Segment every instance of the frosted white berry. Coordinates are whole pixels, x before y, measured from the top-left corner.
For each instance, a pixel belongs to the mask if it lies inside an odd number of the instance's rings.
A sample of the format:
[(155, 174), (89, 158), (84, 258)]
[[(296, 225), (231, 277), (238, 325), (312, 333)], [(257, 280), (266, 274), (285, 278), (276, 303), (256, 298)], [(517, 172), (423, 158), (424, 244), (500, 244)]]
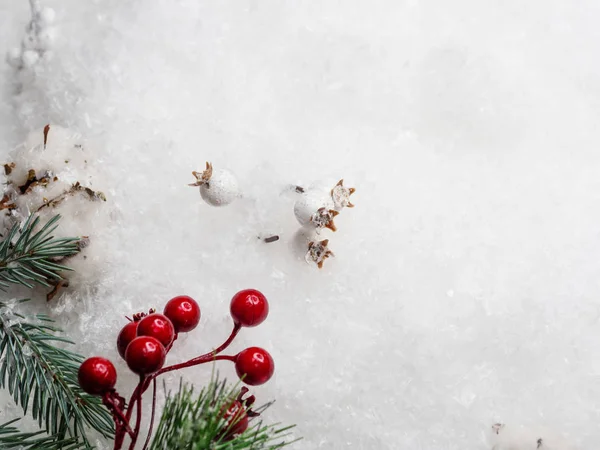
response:
[(212, 206), (221, 206), (228, 205), (241, 196), (239, 185), (236, 176), (230, 171), (225, 169), (221, 169), (214, 171), (212, 165), (207, 162), (205, 171), (201, 173), (197, 172), (192, 172), (196, 178), (197, 182), (189, 185), (192, 186), (199, 186), (201, 196), (205, 202)]
[(313, 227), (319, 230), (324, 228), (328, 228), (335, 232), (336, 230), (333, 220), (339, 213), (333, 209), (333, 205), (331, 199), (315, 191), (308, 191), (294, 204), (294, 213), (298, 221), (302, 226), (309, 227)]
[(8, 64), (12, 67), (17, 69), (21, 67), (22, 65), (22, 52), (20, 48), (15, 47), (7, 52), (6, 56), (6, 60)]
[(39, 21), (42, 26), (46, 26), (50, 25), (54, 22), (56, 14), (54, 10), (55, 9), (53, 9), (49, 7), (43, 7), (39, 13)]
[(310, 224), (311, 217), (316, 211), (325, 206), (326, 202), (322, 196), (315, 195), (312, 193), (306, 193), (295, 203), (294, 208), (294, 213), (298, 221), (302, 226), (306, 226)]
[(213, 206), (223, 206), (231, 203), (240, 196), (239, 186), (235, 175), (231, 172), (225, 169), (220, 169), (214, 173), (210, 181), (200, 187), (200, 193), (202, 198), (209, 204)]

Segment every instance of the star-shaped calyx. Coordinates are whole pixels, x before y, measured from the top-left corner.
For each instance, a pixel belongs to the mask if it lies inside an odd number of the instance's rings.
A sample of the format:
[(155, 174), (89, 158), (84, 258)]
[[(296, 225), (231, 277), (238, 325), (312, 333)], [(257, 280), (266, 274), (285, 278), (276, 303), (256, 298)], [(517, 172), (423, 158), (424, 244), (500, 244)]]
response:
[(305, 258), (308, 263), (315, 263), (320, 270), (323, 267), (324, 261), (331, 256), (335, 256), (333, 252), (328, 248), (329, 240), (325, 238), (325, 240), (318, 242), (310, 242), (308, 245), (308, 251), (306, 254)]
[(310, 221), (314, 224), (317, 229), (327, 228), (335, 232), (337, 229), (333, 221), (333, 220), (340, 212), (322, 207), (315, 212), (311, 217)]
[(211, 163), (206, 162), (206, 168), (203, 172), (199, 172), (193, 171), (192, 174), (196, 178), (196, 182), (188, 185), (195, 187), (201, 186), (207, 184), (211, 178), (213, 173), (213, 168)]
[(343, 179), (341, 179), (331, 191), (331, 196), (336, 208), (350, 207), (349, 208), (355, 207), (350, 201), (350, 196), (355, 192), (355, 188), (350, 188), (343, 186)]

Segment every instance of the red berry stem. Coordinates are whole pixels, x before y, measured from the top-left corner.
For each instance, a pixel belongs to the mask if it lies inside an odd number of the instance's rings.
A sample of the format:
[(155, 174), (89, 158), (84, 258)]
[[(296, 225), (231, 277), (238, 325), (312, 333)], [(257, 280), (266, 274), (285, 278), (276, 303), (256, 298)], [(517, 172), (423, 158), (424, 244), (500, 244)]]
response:
[(117, 424), (116, 428), (114, 444), (113, 450), (120, 450), (122, 447), (124, 440), (126, 432), (130, 434), (131, 437), (133, 437), (133, 432), (127, 423), (127, 428), (124, 427)]
[(137, 400), (138, 394), (139, 388), (140, 390), (140, 386), (138, 383), (138, 385), (135, 389), (127, 405), (127, 407), (126, 418), (128, 422), (132, 419), (131, 418), (133, 411), (133, 407), (135, 404)]
[(146, 440), (142, 449), (142, 450), (146, 450), (149, 444), (153, 428), (155, 416), (156, 406), (156, 378), (152, 378), (153, 388), (153, 395), (151, 413), (151, 417), (147, 436)]
[(212, 352), (195, 358), (186, 362), (164, 368), (158, 372), (152, 377), (154, 378), (165, 373), (172, 371), (190, 367), (218, 360), (227, 360), (235, 362), (235, 356), (223, 355), (216, 355)]
[(119, 405), (115, 403), (113, 396), (114, 393), (109, 391), (103, 395), (103, 403), (112, 413), (117, 426), (123, 429), (127, 434), (133, 435), (133, 431), (130, 427), (126, 418), (121, 409)]
[[(142, 408), (142, 395), (143, 391), (142, 387), (146, 384), (146, 378), (144, 375), (140, 375), (140, 380), (137, 388), (136, 389), (137, 393), (136, 402), (137, 400), (136, 423), (133, 436), (130, 445), (129, 450), (135, 450), (135, 445), (137, 441), (139, 434), (141, 424)], [(130, 410), (133, 410), (133, 405), (129, 405)]]
[(211, 353), (216, 354), (214, 355), (218, 354), (228, 347), (232, 342), (235, 338), (239, 332), (241, 328), (241, 324), (234, 324), (234, 327), (231, 334), (225, 342)]
[[(125, 419), (129, 425), (133, 412), (134, 408), (139, 396), (141, 399), (141, 394), (143, 387), (141, 383), (136, 386), (127, 405), (127, 410), (125, 415)], [(120, 450), (123, 444), (124, 437), (124, 433), (119, 434), (117, 433), (115, 440), (115, 445), (114, 450)], [(134, 437), (134, 433), (132, 430), (131, 434), (132, 440)]]
[(228, 347), (235, 338), (241, 329), (241, 325), (235, 324), (231, 334), (223, 344), (216, 349), (210, 352), (191, 359), (185, 362), (162, 368), (152, 377), (155, 378), (162, 374), (175, 370), (177, 370), (217, 360), (221, 360), (226, 359), (226, 360), (235, 361), (234, 356), (216, 356), (222, 351)]
[(119, 450), (122, 448), (124, 437), (124, 433), (122, 433), (122, 430), (117, 429), (117, 431), (115, 437), (114, 443), (113, 450)]

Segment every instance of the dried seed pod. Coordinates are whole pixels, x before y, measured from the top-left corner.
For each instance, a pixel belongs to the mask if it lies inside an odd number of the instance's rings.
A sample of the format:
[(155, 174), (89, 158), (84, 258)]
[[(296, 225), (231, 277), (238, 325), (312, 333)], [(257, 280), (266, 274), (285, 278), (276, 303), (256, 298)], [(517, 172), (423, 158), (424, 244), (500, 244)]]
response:
[(326, 239), (321, 241), (315, 242), (310, 242), (308, 246), (308, 250), (306, 254), (305, 259), (308, 263), (315, 263), (320, 270), (323, 267), (324, 261), (331, 256), (335, 256), (333, 252), (328, 248), (329, 242), (330, 240)]
[(336, 209), (341, 209), (345, 207), (352, 208), (355, 206), (350, 201), (350, 196), (355, 192), (355, 188), (348, 188), (343, 185), (343, 178), (331, 189), (331, 196)]

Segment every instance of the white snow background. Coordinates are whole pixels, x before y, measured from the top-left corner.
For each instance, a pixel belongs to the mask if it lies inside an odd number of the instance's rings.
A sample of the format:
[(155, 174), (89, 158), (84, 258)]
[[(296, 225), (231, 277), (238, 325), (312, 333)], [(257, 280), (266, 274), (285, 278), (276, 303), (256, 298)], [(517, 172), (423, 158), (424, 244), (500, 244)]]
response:
[[(600, 27), (600, 2), (588, 0), (401, 0), (347, 1), (45, 0), (41, 4), (56, 9), (57, 36), (51, 57), (37, 64), (29, 76), (19, 75), (5, 63), (0, 70), (0, 154), (3, 161), (28, 132), (49, 122), (76, 130), (95, 142), (96, 162), (106, 173), (108, 202), (120, 211), (108, 240), (94, 250), (106, 260), (106, 270), (95, 287), (48, 303), (41, 298), (27, 308), (49, 311), (83, 355), (103, 355), (118, 363), (120, 392), (129, 394), (135, 383), (113, 346), (126, 314), (162, 305), (174, 295), (188, 294), (201, 303), (202, 325), (179, 342), (168, 358), (174, 363), (220, 345), (230, 331), (229, 300), (236, 291), (249, 286), (264, 291), (272, 308), (264, 325), (243, 331), (231, 351), (254, 345), (265, 347), (275, 358), (276, 374), (269, 383), (253, 390), (261, 401), (277, 399), (265, 419), (297, 424), (298, 449), (491, 449), (490, 428), (496, 421), (530, 436), (514, 444), (500, 443), (498, 449), (535, 449), (538, 436), (544, 438), (544, 449), (598, 449), (600, 440), (600, 149)], [(328, 234), (335, 256), (319, 272), (293, 254), (293, 196), (280, 195), (287, 184), (343, 179), (358, 190), (352, 198), (357, 208), (344, 210), (336, 220), (339, 232)], [(190, 172), (202, 169), (206, 160), (237, 173), (246, 198), (221, 209), (204, 204)], [(26, 0), (0, 0), (0, 52), (19, 45), (30, 16)], [(184, 379), (201, 387), (210, 376), (209, 365), (180, 372)], [(256, 238), (261, 231), (280, 233), (281, 241), (265, 245)], [(235, 380), (233, 366), (221, 361), (220, 372)], [(18, 409), (3, 407), (0, 419), (16, 415)], [(179, 374), (166, 378), (175, 388)]]

